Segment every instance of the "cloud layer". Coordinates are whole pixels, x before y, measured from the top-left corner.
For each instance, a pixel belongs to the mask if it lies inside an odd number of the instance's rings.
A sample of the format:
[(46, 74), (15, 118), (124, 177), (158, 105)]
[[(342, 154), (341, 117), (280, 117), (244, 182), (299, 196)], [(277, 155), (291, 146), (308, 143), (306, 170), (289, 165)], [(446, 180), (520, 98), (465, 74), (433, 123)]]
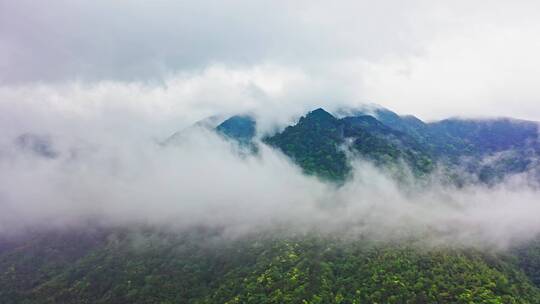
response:
[[(257, 71), (270, 67), (304, 77), (304, 85), (291, 88), (282, 98), (283, 102), (294, 103), (299, 98), (316, 102), (375, 102), (404, 113), (414, 113), (427, 120), (457, 115), (473, 116), (502, 115), (540, 121), (540, 111), (537, 106), (540, 93), (534, 80), (540, 69), (538, 37), (540, 33), (539, 4), (533, 1), (410, 1), (339, 1), (330, 3), (322, 1), (236, 1), (114, 1), (55, 0), (46, 2), (2, 0), (0, 4), (0, 85), (9, 87), (31, 83), (55, 83), (78, 82), (83, 84), (109, 82), (143, 83), (155, 87), (174, 84), (174, 79), (200, 75), (218, 67), (228, 71)], [(275, 75), (278, 82), (288, 83), (290, 75)], [(207, 92), (215, 100), (224, 98), (220, 91)]]
[[(0, 150), (0, 233), (11, 233), (43, 227), (71, 227), (91, 222), (107, 226), (142, 224), (181, 229), (199, 226), (222, 228), (226, 235), (236, 236), (255, 231), (282, 228), (296, 232), (317, 231), (355, 238), (366, 237), (383, 240), (399, 240), (410, 238), (429, 240), (430, 244), (446, 244), (501, 248), (535, 237), (540, 231), (537, 215), (540, 209), (537, 199), (539, 193), (519, 177), (493, 188), (474, 186), (457, 189), (444, 184), (435, 176), (429, 185), (416, 184), (414, 180), (405, 185), (394, 180), (385, 172), (363, 161), (354, 162), (354, 178), (342, 187), (338, 188), (302, 174), (300, 169), (279, 152), (263, 145), (258, 156), (241, 156), (234, 144), (203, 128), (189, 128), (176, 145), (161, 146), (158, 139), (169, 130), (152, 127), (166, 125), (167, 118), (161, 115), (161, 107), (145, 109), (145, 101), (125, 102), (118, 96), (101, 104), (102, 95), (96, 93), (87, 103), (64, 104), (74, 93), (78, 101), (87, 100), (83, 89), (76, 87), (52, 95), (40, 104), (34, 102), (2, 103), (4, 116), (19, 124), (4, 120), (12, 134), (4, 137)], [(41, 134), (49, 139), (57, 158), (44, 157), (14, 144), (16, 134)]]
[[(347, 235), (391, 239), (408, 235), (433, 237), (434, 242), (503, 247), (513, 242), (528, 239), (539, 233), (537, 191), (518, 179), (490, 189), (474, 186), (458, 190), (442, 186), (435, 177), (429, 188), (403, 187), (366, 162), (355, 163), (355, 178), (340, 189), (301, 174), (300, 170), (280, 153), (263, 147), (259, 157), (238, 157), (234, 146), (209, 131), (194, 129), (187, 133), (181, 146), (162, 147), (158, 144), (175, 132), (209, 116), (249, 112), (257, 117), (259, 133), (271, 132), (290, 123), (309, 110), (322, 106), (329, 110), (372, 102), (428, 120), (457, 115), (470, 116), (501, 115), (540, 120), (538, 85), (534, 82), (540, 70), (539, 4), (531, 1), (356, 1), (254, 1), (63, 1), (0, 0), (0, 214), (0, 232), (7, 233), (34, 227), (75, 225), (92, 220), (107, 225), (144, 223), (182, 228), (200, 224), (224, 227), (231, 235), (283, 225), (299, 231), (313, 228)], [(15, 138), (27, 133), (50, 140), (56, 159), (44, 158), (17, 147)]]

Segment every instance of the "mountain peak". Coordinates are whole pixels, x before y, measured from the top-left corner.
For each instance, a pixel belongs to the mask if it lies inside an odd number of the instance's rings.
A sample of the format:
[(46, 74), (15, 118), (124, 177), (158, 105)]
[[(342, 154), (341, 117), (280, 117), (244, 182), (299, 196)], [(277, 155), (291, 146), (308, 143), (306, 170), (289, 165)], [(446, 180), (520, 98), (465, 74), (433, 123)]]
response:
[(256, 122), (251, 116), (247, 115), (234, 115), (217, 126), (216, 129), (219, 132), (230, 138), (235, 139), (242, 143), (246, 143), (251, 141), (255, 135), (256, 131)]
[(326, 111), (322, 108), (318, 108), (308, 113), (305, 117), (306, 119), (329, 120), (336, 120), (336, 119), (333, 115)]

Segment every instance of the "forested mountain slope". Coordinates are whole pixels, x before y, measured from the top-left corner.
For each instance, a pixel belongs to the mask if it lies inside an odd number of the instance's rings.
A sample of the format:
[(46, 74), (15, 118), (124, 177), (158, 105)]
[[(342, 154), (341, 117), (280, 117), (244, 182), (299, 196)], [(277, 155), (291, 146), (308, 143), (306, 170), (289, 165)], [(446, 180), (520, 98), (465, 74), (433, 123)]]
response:
[(413, 116), (400, 116), (393, 112), (381, 108), (371, 112), (349, 111), (340, 119), (321, 109), (315, 110), (302, 117), (296, 125), (290, 126), (264, 140), (268, 144), (278, 148), (300, 165), (309, 174), (316, 174), (326, 179), (342, 181), (346, 179), (350, 172), (348, 152), (381, 166), (403, 163), (417, 176), (429, 174), (436, 165), (454, 170), (464, 170), (485, 183), (494, 183), (509, 175), (524, 172), (538, 166), (537, 160), (540, 155), (540, 143), (538, 135), (538, 123), (504, 118), (479, 120), (450, 119), (429, 123), (425, 123)]
[(432, 162), (430, 157), (419, 143), (412, 137), (402, 132), (389, 128), (372, 117), (365, 115), (339, 119), (322, 109), (317, 109), (302, 117), (296, 125), (287, 127), (283, 132), (265, 138), (265, 142), (280, 149), (297, 163), (309, 174), (318, 174), (326, 179), (345, 180), (350, 172), (349, 160), (346, 155), (348, 150), (356, 155), (380, 165), (396, 164), (400, 161), (404, 161), (418, 174), (427, 173), (432, 169)]
[(217, 231), (195, 230), (188, 233), (172, 233), (158, 232), (147, 229), (137, 230), (114, 229), (109, 231), (53, 233), (19, 241), (0, 252), (0, 301), (7, 304), (12, 303), (540, 303), (540, 290), (519, 267), (518, 258), (506, 254), (490, 253), (472, 249), (424, 248), (413, 245), (344, 240), (312, 234), (291, 236), (253, 235), (238, 239), (222, 239)]

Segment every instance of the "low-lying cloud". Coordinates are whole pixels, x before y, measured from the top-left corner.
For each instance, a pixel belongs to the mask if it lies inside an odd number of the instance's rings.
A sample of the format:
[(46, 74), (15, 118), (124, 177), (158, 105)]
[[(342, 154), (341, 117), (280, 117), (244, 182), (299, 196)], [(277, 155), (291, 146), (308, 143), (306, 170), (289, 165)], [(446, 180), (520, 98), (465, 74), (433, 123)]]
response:
[[(2, 101), (4, 121), (0, 157), (0, 232), (6, 234), (42, 227), (71, 227), (89, 223), (107, 226), (153, 225), (182, 230), (197, 226), (221, 228), (226, 235), (237, 236), (259, 230), (284, 229), (301, 232), (312, 230), (355, 238), (366, 237), (383, 240), (424, 239), (433, 244), (453, 244), (502, 248), (533, 238), (540, 232), (538, 190), (528, 185), (526, 178), (518, 177), (494, 187), (471, 185), (460, 188), (449, 186), (436, 176), (427, 184), (397, 182), (386, 172), (362, 160), (353, 161), (354, 177), (341, 187), (326, 183), (302, 173), (299, 167), (281, 153), (261, 143), (259, 154), (251, 156), (239, 153), (237, 146), (211, 131), (203, 128), (189, 128), (172, 144), (164, 146), (159, 143), (174, 131), (171, 126), (177, 112), (164, 110), (155, 104), (125, 102), (125, 96), (104, 94), (98, 87), (92, 95), (85, 91), (56, 91), (52, 94), (43, 87), (40, 92), (46, 92), (42, 104), (34, 101), (36, 91), (9, 93), (21, 103)], [(47, 137), (55, 157), (46, 157), (15, 143), (18, 136), (24, 133)], [(202, 114), (214, 114), (186, 107), (179, 125), (188, 126)], [(72, 98), (78, 98), (77, 107), (67, 102)], [(257, 115), (264, 118), (265, 112), (261, 110)], [(93, 102), (84, 103), (87, 98)]]

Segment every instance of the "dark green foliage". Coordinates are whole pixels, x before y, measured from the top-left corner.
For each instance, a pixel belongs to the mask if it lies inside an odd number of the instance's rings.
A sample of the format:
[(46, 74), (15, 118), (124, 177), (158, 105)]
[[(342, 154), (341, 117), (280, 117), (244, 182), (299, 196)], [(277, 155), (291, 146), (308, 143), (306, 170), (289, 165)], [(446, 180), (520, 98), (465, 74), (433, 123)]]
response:
[(536, 239), (535, 241), (527, 243), (515, 249), (514, 253), (517, 258), (517, 265), (524, 271), (534, 284), (540, 287), (540, 239)]
[(0, 303), (26, 303), (23, 301), (31, 298), (35, 288), (43, 283), (53, 279), (59, 273), (67, 270), (67, 265), (74, 263), (88, 254), (101, 247), (105, 239), (105, 234), (97, 231), (85, 232), (52, 232), (38, 233), (23, 242), (12, 240), (1, 240), (0, 263)]
[[(297, 125), (287, 127), (284, 131), (265, 139), (265, 142), (278, 148), (291, 157), (309, 174), (316, 174), (326, 179), (342, 182), (350, 175), (350, 160), (346, 151), (383, 167), (402, 167), (406, 165), (416, 177), (421, 177), (432, 172), (436, 164), (442, 165), (450, 176), (466, 172), (473, 178), (457, 177), (454, 183), (479, 181), (488, 184), (495, 184), (512, 174), (525, 172), (533, 166), (540, 155), (540, 143), (538, 139), (538, 124), (533, 122), (505, 119), (477, 120), (449, 119), (431, 123), (425, 123), (413, 116), (400, 116), (386, 109), (380, 108), (369, 112), (355, 111), (346, 111), (349, 116), (338, 119), (322, 109), (318, 109), (301, 118)], [(365, 114), (370, 113), (376, 117)]]
[(412, 169), (414, 173), (420, 175), (430, 172), (433, 167), (433, 162), (428, 153), (414, 138), (402, 132), (389, 128), (371, 116), (360, 116), (338, 119), (322, 109), (318, 109), (303, 117), (296, 125), (287, 127), (284, 131), (266, 139), (265, 142), (280, 149), (287, 155), (294, 159), (308, 174), (315, 174), (330, 180), (344, 181), (350, 174), (350, 166), (346, 154), (346, 150), (350, 150), (354, 154), (383, 166), (395, 165), (402, 161)]
[(273, 136), (265, 139), (266, 143), (279, 148), (301, 166), (307, 174), (316, 174), (326, 179), (342, 181), (346, 178), (350, 170), (345, 153), (340, 147), (344, 142), (344, 128), (342, 123), (330, 114), (322, 109), (318, 109), (311, 112), (300, 120), (296, 125), (287, 127), (284, 131)]
[(372, 116), (357, 116), (353, 117), (347, 117), (340, 120), (345, 125), (345, 138), (353, 138), (353, 151), (358, 153), (363, 157), (374, 162), (379, 165), (392, 165), (402, 161), (418, 175), (429, 173), (433, 168), (433, 161), (427, 150), (418, 142), (412, 137), (403, 132), (392, 129), (383, 124)]
[(64, 235), (60, 238), (34, 238), (5, 249), (0, 256), (0, 303), (282, 303), (540, 303), (540, 292), (515, 265), (504, 256), (483, 253), (472, 250), (442, 249), (424, 249), (402, 245), (376, 244), (365, 241), (345, 241), (314, 236), (288, 237), (252, 236), (234, 240), (224, 240), (216, 232), (201, 230), (177, 234), (147, 231), (134, 232), (122, 231), (111, 231), (107, 233)]

